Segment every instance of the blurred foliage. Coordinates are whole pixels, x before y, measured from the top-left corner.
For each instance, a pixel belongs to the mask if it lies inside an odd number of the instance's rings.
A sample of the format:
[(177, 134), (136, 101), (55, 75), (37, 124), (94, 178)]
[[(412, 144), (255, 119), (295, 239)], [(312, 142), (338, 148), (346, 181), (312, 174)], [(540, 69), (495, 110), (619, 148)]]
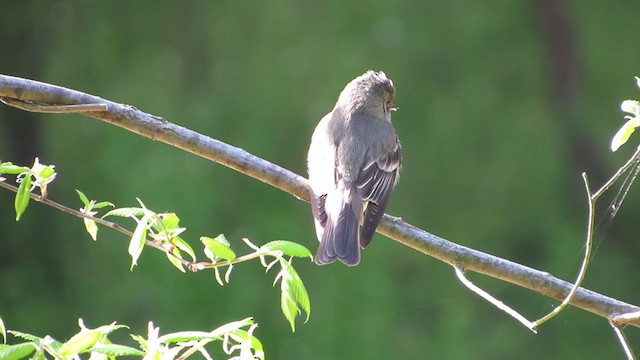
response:
[(264, 360), (264, 354), (261, 341), (252, 335), (257, 326), (250, 317), (242, 320), (226, 324), (209, 332), (199, 331), (185, 331), (160, 335), (160, 328), (154, 326), (153, 322), (149, 322), (147, 337), (135, 334), (130, 334), (133, 341), (138, 343), (136, 348), (130, 346), (113, 343), (108, 337), (113, 331), (129, 327), (125, 325), (118, 325), (114, 322), (92, 329), (86, 327), (82, 318), (78, 320), (80, 331), (73, 335), (70, 339), (63, 343), (50, 336), (40, 337), (25, 333), (10, 330), (9, 333), (21, 343), (10, 345), (0, 344), (0, 359), (45, 359), (49, 358), (60, 359), (80, 359), (80, 355), (85, 355), (81, 358), (100, 359), (112, 359), (135, 356), (139, 358), (168, 360), (173, 359), (185, 359), (197, 353), (210, 360), (211, 356), (206, 346), (213, 342), (220, 342), (223, 352), (234, 359), (251, 360), (257, 359)]
[[(579, 173), (586, 170), (595, 186), (612, 173), (635, 146), (622, 147), (615, 155), (608, 150), (611, 137), (624, 122), (619, 101), (638, 96), (632, 76), (639, 74), (640, 48), (628, 45), (637, 39), (637, 26), (628, 16), (640, 11), (639, 1), (593, 2), (532, 0), (524, 2), (374, 1), (358, 3), (308, 1), (124, 2), (72, 2), (39, 0), (3, 3), (0, 72), (57, 84), (132, 105), (241, 148), (303, 175), (309, 137), (317, 121), (331, 109), (344, 84), (367, 69), (384, 70), (398, 87), (394, 122), (404, 146), (405, 168), (387, 211), (417, 226), (461, 244), (517, 261), (566, 279), (574, 279), (581, 258), (586, 217), (586, 199)], [(233, 282), (221, 289), (207, 273), (184, 275), (167, 265), (163, 254), (147, 254), (130, 273), (126, 238), (106, 228), (97, 244), (84, 231), (81, 221), (35, 203), (19, 224), (14, 223), (13, 195), (0, 191), (0, 311), (7, 327), (63, 337), (75, 334), (77, 317), (93, 324), (116, 321), (128, 324), (134, 333), (144, 333), (150, 319), (167, 330), (210, 329), (239, 318), (254, 316), (267, 356), (275, 359), (554, 358), (607, 358), (623, 355), (606, 320), (571, 308), (544, 326), (536, 336), (462, 287), (449, 267), (378, 235), (357, 268), (300, 264), (297, 269), (307, 288), (315, 309), (309, 321), (292, 334), (278, 307), (269, 278), (258, 264), (236, 268)], [(176, 212), (192, 234), (226, 234), (233, 246), (244, 236), (260, 245), (279, 238), (299, 242), (313, 249), (316, 244), (309, 206), (267, 185), (187, 153), (79, 115), (35, 115), (4, 107), (0, 107), (0, 160), (28, 164), (38, 155), (43, 163), (55, 163), (59, 180), (49, 188), (49, 197), (80, 208), (74, 188), (128, 207), (137, 195), (153, 208)], [(636, 215), (640, 210), (640, 197), (634, 188), (614, 222), (603, 221), (597, 229), (595, 254), (585, 285), (597, 291), (636, 304), (640, 302), (640, 289), (631, 284), (640, 274)], [(547, 312), (556, 302), (496, 280), (471, 275), (472, 280), (532, 318)], [(639, 330), (629, 329), (630, 342), (640, 349)], [(574, 55), (556, 54), (553, 49), (574, 50)], [(550, 16), (546, 10), (559, 8), (561, 17)]]

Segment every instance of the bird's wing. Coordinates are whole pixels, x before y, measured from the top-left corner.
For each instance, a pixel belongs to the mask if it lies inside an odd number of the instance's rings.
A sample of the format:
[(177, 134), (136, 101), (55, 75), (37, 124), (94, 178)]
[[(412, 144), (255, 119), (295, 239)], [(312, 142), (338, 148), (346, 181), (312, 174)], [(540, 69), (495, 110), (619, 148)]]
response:
[(356, 182), (356, 186), (357, 192), (364, 202), (366, 207), (364, 213), (363, 226), (360, 241), (360, 245), (363, 249), (370, 243), (377, 226), (383, 216), (392, 191), (398, 179), (402, 161), (400, 144), (397, 141), (395, 149), (379, 157), (367, 159), (365, 166), (360, 173)]

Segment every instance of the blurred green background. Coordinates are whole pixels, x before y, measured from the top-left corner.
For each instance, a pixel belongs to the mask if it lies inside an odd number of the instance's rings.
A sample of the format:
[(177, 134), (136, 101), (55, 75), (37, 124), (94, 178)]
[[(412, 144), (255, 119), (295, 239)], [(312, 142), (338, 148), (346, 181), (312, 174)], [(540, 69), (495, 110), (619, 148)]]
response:
[[(609, 141), (624, 119), (618, 105), (625, 98), (640, 98), (633, 76), (640, 75), (639, 29), (633, 15), (640, 13), (639, 1), (366, 1), (252, 1), (195, 2), (6, 1), (0, 2), (0, 73), (53, 83), (132, 105), (245, 150), (303, 175), (308, 141), (317, 121), (330, 110), (346, 82), (369, 69), (384, 70), (398, 88), (394, 123), (404, 146), (405, 168), (387, 212), (454, 242), (504, 257), (570, 280), (575, 277), (583, 252), (586, 203), (580, 172), (587, 171), (595, 188), (627, 158), (638, 138), (613, 155), (608, 149)], [(572, 307), (534, 334), (463, 287), (447, 265), (378, 235), (355, 269), (334, 265), (320, 268), (307, 261), (296, 261), (312, 300), (311, 320), (292, 334), (279, 308), (279, 289), (270, 287), (275, 273), (265, 274), (259, 263), (237, 266), (230, 285), (220, 288), (210, 273), (180, 274), (156, 251), (146, 250), (134, 271), (130, 273), (126, 238), (113, 231), (101, 228), (98, 242), (91, 241), (79, 220), (34, 202), (19, 223), (14, 222), (13, 194), (0, 190), (0, 314), (8, 328), (64, 339), (75, 333), (79, 316), (89, 327), (116, 321), (129, 325), (134, 333), (145, 334), (150, 319), (165, 332), (192, 329), (211, 329), (230, 321), (254, 315), (269, 359), (454, 359), (623, 358), (623, 354), (606, 320)], [(38, 115), (0, 106), (0, 159), (31, 165), (34, 155), (60, 172), (49, 197), (73, 207), (81, 206), (73, 189), (81, 189), (91, 198), (134, 207), (136, 195), (156, 211), (175, 211), (189, 230), (184, 236), (198, 249), (198, 236), (224, 233), (238, 252), (244, 252), (243, 236), (259, 244), (279, 238), (299, 242), (315, 251), (317, 244), (308, 205), (280, 191), (214, 163), (81, 115)], [(640, 251), (635, 214), (640, 213), (640, 193), (634, 187), (616, 220), (598, 226), (595, 254), (585, 286), (621, 300), (640, 305)], [(557, 302), (515, 286), (472, 274), (471, 279), (532, 319), (549, 311)], [(627, 331), (632, 344), (640, 349), (640, 332), (632, 327)]]

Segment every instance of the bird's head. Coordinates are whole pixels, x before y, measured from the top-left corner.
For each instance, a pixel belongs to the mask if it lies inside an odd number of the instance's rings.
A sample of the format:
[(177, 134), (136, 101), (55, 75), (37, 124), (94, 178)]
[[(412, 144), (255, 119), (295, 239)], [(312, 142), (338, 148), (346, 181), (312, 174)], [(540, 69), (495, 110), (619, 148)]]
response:
[(396, 91), (394, 86), (392, 80), (388, 79), (385, 73), (369, 70), (351, 81), (340, 94), (336, 107), (341, 107), (343, 111), (349, 112), (353, 114), (358, 113), (363, 113), (385, 119), (390, 120), (390, 112), (397, 110), (393, 102)]

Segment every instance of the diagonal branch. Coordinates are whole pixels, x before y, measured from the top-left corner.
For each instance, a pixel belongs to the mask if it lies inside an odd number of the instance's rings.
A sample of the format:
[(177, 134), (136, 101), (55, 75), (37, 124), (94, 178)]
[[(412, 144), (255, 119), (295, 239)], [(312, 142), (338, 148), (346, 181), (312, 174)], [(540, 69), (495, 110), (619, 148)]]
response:
[[(69, 105), (106, 104), (107, 111), (89, 111), (81, 113), (126, 129), (156, 141), (160, 141), (226, 166), (278, 188), (302, 200), (309, 201), (307, 183), (305, 178), (251, 154), (243, 150), (193, 131), (166, 121), (162, 118), (145, 113), (131, 106), (113, 102), (88, 94), (44, 83), (4, 75), (0, 75), (0, 98), (7, 98), (10, 103), (21, 102), (21, 108), (31, 111), (38, 111), (44, 105), (62, 106)], [(396, 217), (385, 215), (376, 231), (407, 246), (447, 263), (463, 271), (473, 271), (506, 281), (559, 300), (563, 300), (571, 290), (572, 284), (557, 278), (548, 273), (533, 269), (514, 262), (453, 243), (409, 224)], [(571, 301), (573, 305), (608, 319), (623, 319), (618, 315), (640, 311), (640, 307), (611, 298), (580, 287)], [(640, 319), (633, 317), (622, 321), (640, 328)]]

